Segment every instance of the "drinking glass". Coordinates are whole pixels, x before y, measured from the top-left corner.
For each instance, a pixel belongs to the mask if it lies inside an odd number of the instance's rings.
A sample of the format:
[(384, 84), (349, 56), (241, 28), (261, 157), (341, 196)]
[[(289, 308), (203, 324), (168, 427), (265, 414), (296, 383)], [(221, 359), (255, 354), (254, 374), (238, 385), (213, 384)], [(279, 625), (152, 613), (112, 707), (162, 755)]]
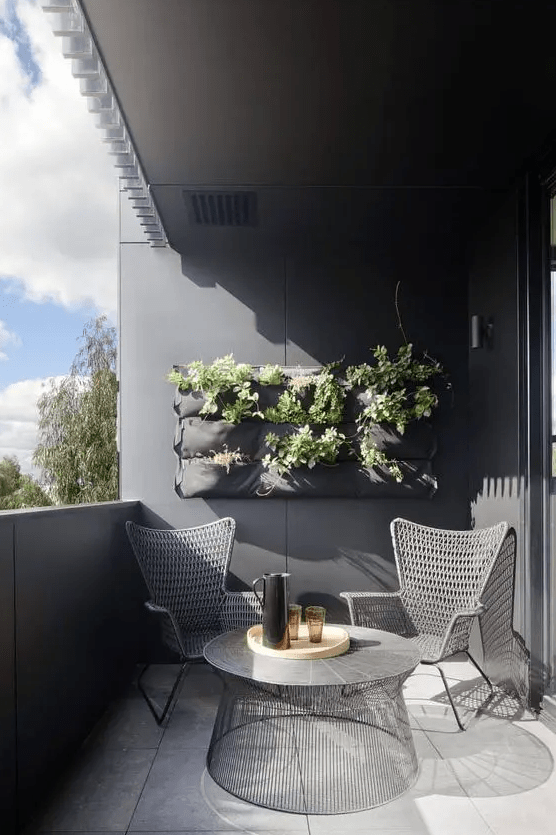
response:
[(290, 638), (292, 640), (298, 640), (299, 628), (301, 620), (302, 606), (298, 604), (289, 604), (288, 609), (288, 619)]
[(309, 606), (305, 608), (305, 616), (308, 629), (310, 642), (317, 643), (321, 642), (326, 610), (324, 607), (318, 606)]

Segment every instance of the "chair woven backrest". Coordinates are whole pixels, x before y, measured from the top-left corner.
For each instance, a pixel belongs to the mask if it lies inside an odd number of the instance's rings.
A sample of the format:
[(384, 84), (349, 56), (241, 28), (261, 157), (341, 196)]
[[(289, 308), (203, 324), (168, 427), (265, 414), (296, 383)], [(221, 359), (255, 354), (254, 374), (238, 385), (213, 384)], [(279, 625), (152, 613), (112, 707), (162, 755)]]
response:
[(146, 528), (130, 521), (126, 523), (127, 533), (147, 586), (154, 602), (169, 609), (175, 616), (183, 632), (203, 633), (219, 627), (218, 620), (235, 536), (235, 520), (228, 516), (217, 521), (200, 526), (176, 530), (165, 530)]
[(443, 635), (454, 613), (474, 609), (478, 604), (509, 527), (505, 521), (489, 528), (466, 531), (451, 531), (424, 526), (397, 517), (390, 525), (400, 583), (401, 595), (406, 611), (418, 632), (439, 636)]

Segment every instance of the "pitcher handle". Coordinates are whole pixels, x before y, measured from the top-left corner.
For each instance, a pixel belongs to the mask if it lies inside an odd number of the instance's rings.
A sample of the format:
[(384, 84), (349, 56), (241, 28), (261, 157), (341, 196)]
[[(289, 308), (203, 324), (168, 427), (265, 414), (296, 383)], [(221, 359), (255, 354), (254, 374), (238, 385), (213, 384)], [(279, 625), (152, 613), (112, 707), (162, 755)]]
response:
[(264, 599), (261, 599), (261, 598), (256, 589), (256, 585), (259, 581), (263, 581), (264, 579), (263, 577), (259, 577), (254, 580), (252, 584), (253, 591), (257, 599), (260, 604), (262, 609), (264, 609)]

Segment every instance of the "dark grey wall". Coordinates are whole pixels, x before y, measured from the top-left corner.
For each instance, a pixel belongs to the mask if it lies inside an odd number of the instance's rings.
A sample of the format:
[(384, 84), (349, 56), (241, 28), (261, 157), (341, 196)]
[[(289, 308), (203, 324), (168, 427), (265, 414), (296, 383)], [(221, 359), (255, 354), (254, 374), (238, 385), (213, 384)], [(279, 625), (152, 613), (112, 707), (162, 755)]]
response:
[[(498, 197), (487, 221), (476, 236), (470, 270), (469, 297), (470, 313), (493, 319), (492, 342), (470, 352), (470, 492), (472, 519), (477, 528), (505, 520), (517, 530), (513, 624), (514, 632), (507, 637), (504, 648), (493, 646), (486, 649), (484, 663), (492, 679), (512, 680), (518, 691), (529, 696), (534, 704), (538, 704), (542, 687), (538, 659), (541, 637), (533, 626), (532, 613), (536, 611), (540, 623), (543, 606), (541, 582), (535, 590), (531, 581), (530, 543), (540, 536), (537, 526), (527, 508), (530, 488), (527, 462), (534, 445), (527, 429), (529, 397), (525, 383), (526, 331), (522, 327), (528, 314), (522, 260), (528, 245), (520, 219), (524, 188), (518, 183), (505, 194)], [(539, 481), (541, 473), (535, 467), (534, 480)], [(541, 278), (535, 274), (535, 283)]]
[[(290, 568), (294, 594), (303, 600), (320, 599), (332, 605), (334, 617), (345, 617), (344, 605), (336, 603), (339, 591), (350, 588), (389, 588), (395, 585), (389, 531), (390, 520), (397, 515), (448, 528), (465, 528), (468, 523), (467, 434), (467, 289), (460, 220), (461, 198), (451, 190), (430, 190), (387, 190), (379, 206), (375, 196), (372, 218), (359, 217), (352, 239), (340, 218), (350, 206), (350, 195), (344, 189), (335, 214), (328, 212), (328, 225), (305, 223), (299, 233), (272, 240), (255, 230), (203, 230), (190, 238), (188, 255), (180, 257), (170, 249), (152, 249), (142, 242), (124, 195), (122, 206), (121, 285), (121, 416), (122, 498), (140, 499), (146, 506), (149, 523), (182, 527), (230, 514), (239, 522), (231, 571), (246, 584), (266, 570)], [(344, 357), (349, 363), (370, 360), (369, 347), (383, 343), (395, 351), (401, 343), (394, 306), (396, 281), (401, 281), (400, 305), (405, 331), (418, 348), (426, 348), (447, 366), (454, 389), (454, 403), (445, 395), (438, 418), (439, 450), (433, 466), (440, 482), (437, 496), (429, 500), (180, 500), (172, 489), (177, 460), (172, 450), (175, 419), (172, 411), (173, 389), (163, 378), (173, 364), (199, 358), (209, 360), (232, 351), (237, 360), (254, 363), (317, 364)]]
[[(517, 226), (518, 210), (518, 194), (514, 189), (501, 199), (475, 240), (470, 267), (469, 300), (470, 315), (479, 314), (493, 319), (493, 344), (470, 352), (469, 400), (470, 404), (470, 492), (472, 518), (478, 528), (506, 519), (518, 532), (518, 578), (524, 579), (525, 567), (522, 561), (523, 547), (521, 516), (522, 487), (519, 476), (519, 366)], [(518, 585), (517, 615), (520, 628), (526, 628), (526, 599), (521, 581)]]
[(2, 778), (1, 782), (3, 821), (17, 809), (19, 827), (25, 823), (39, 801), (119, 689), (130, 678), (136, 661), (143, 657), (147, 627), (142, 602), (145, 598), (143, 583), (125, 535), (124, 521), (141, 518), (138, 502), (0, 513), (1, 630), (0, 681)]

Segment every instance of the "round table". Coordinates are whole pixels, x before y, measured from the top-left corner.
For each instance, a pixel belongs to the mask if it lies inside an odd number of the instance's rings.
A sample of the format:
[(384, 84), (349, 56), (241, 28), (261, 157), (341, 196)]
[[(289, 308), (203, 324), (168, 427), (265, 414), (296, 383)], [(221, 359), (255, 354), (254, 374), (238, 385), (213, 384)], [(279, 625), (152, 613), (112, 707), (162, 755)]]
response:
[(402, 692), (403, 683), (420, 661), (420, 652), (412, 642), (390, 633), (361, 627), (345, 626), (350, 636), (350, 649), (343, 655), (328, 659), (304, 660), (278, 659), (253, 652), (247, 645), (245, 629), (217, 636), (205, 646), (204, 657), (221, 675), (225, 683), (207, 756), (207, 770), (216, 783), (232, 794), (251, 803), (278, 810), (308, 814), (336, 814), (367, 809), (390, 801), (408, 789), (416, 779), (418, 766), (409, 720)]

